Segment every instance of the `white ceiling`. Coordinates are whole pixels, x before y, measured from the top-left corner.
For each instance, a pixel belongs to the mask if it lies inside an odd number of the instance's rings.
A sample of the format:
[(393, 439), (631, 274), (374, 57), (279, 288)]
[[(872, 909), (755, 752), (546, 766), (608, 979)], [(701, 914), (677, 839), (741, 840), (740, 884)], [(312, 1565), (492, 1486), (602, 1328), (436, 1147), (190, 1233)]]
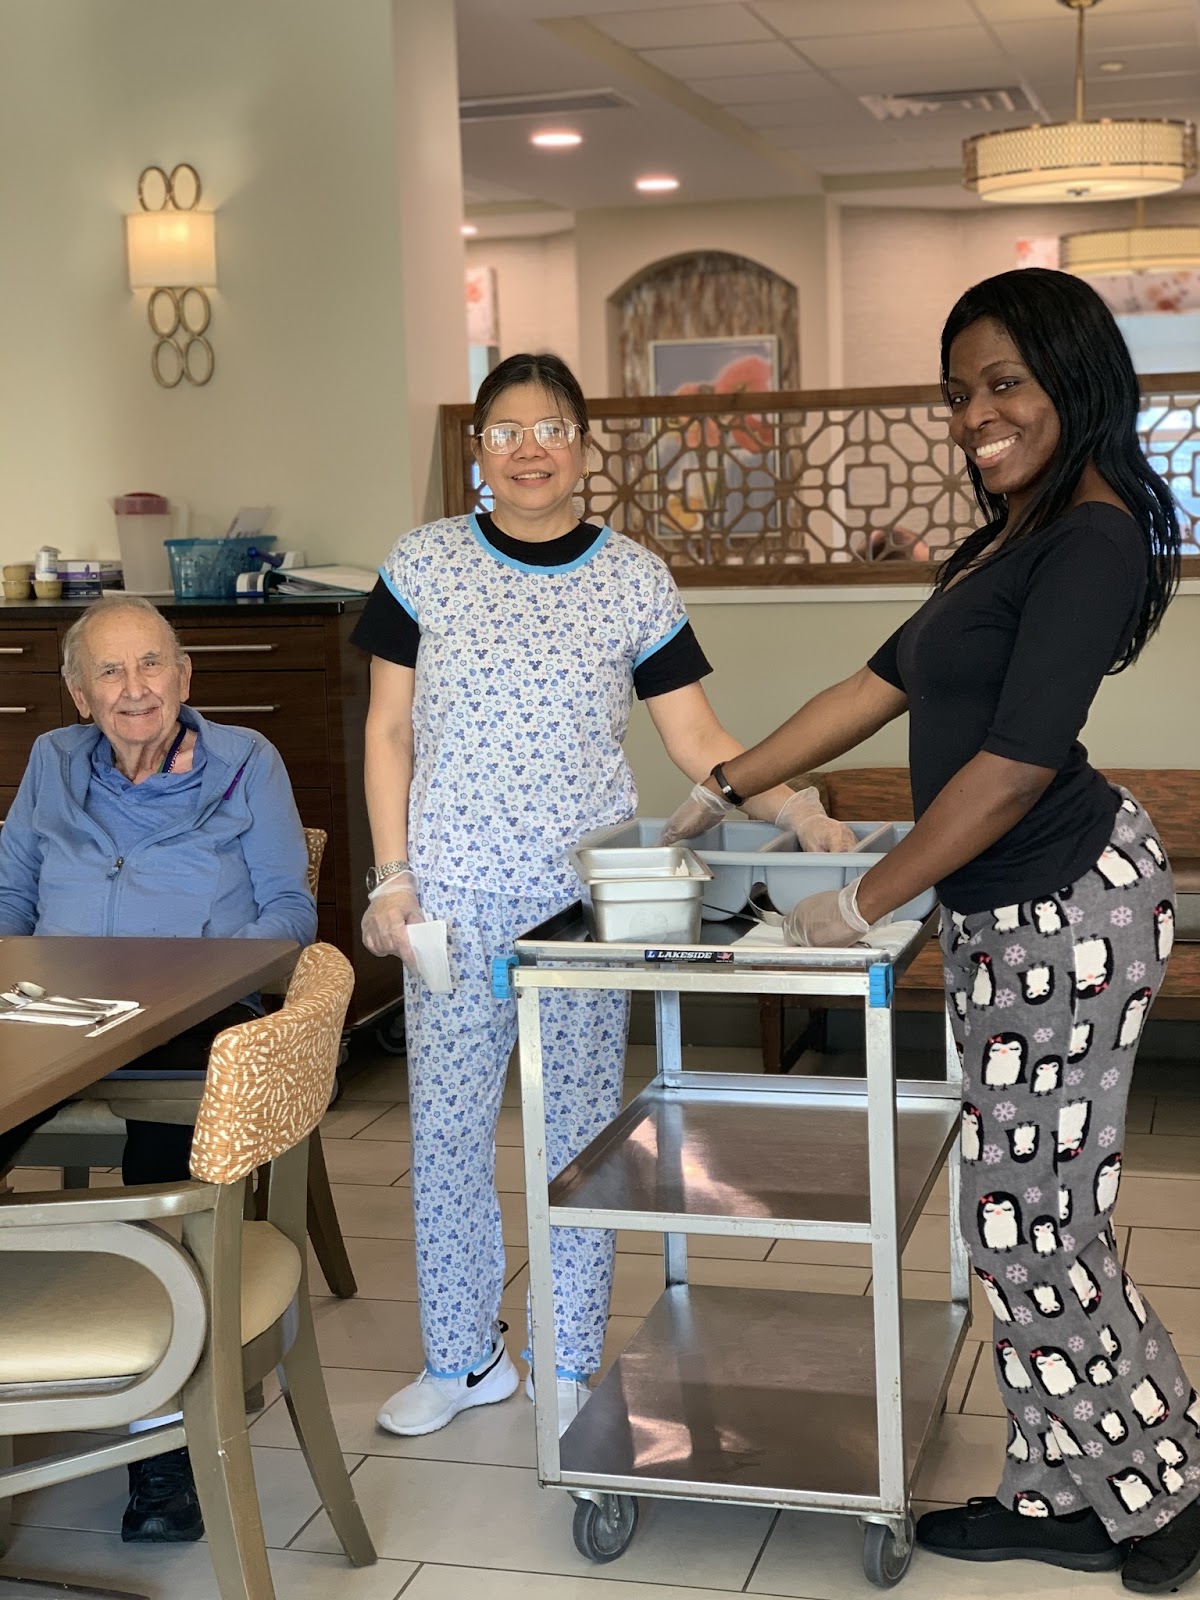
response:
[[(468, 206), (483, 235), (505, 229), (501, 214), (533, 216), (585, 208), (642, 203), (631, 186), (638, 173), (666, 170), (681, 178), (677, 202), (837, 192), (858, 203), (976, 205), (957, 180), (962, 138), (994, 127), (1070, 119), (1073, 112), (1075, 16), (1054, 0), (696, 0), (682, 5), (666, 0), (592, 0), (585, 11), (578, 0), (457, 0), (461, 96), (467, 98), (611, 87), (633, 101), (632, 107), (551, 118), (518, 118), (463, 125), (463, 156)], [(1087, 19), (1087, 115), (1195, 118), (1200, 112), (1200, 0), (1099, 0)], [(880, 122), (858, 97), (1016, 87), (1035, 109), (1011, 114), (948, 110)], [(530, 131), (551, 124), (574, 126), (586, 140), (577, 150), (545, 152), (529, 146)], [(1101, 72), (1101, 62), (1122, 62), (1120, 72)]]

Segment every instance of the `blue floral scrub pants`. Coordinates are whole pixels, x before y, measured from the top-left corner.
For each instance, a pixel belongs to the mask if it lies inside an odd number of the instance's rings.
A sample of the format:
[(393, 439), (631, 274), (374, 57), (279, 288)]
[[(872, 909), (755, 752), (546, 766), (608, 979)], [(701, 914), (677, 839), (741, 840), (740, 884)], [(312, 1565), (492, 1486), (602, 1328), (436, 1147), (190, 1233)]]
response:
[[(434, 995), (409, 971), (405, 976), (418, 1294), (426, 1364), (435, 1376), (459, 1376), (476, 1366), (492, 1346), (505, 1276), (505, 1255), (495, 1177), (495, 1134), (510, 1055), (517, 1036), (516, 1000), (496, 1001), (491, 992), (491, 959), (510, 953), (516, 937), (562, 909), (565, 900), (510, 897), (473, 891), (460, 885), (423, 884), (422, 905), (426, 918), (447, 920), (453, 991)], [(540, 1002), (549, 1173), (555, 1176), (615, 1115), (620, 1106), (628, 1017), (628, 996), (622, 992), (545, 991)], [(611, 1231), (555, 1229), (552, 1242), (557, 1359), (560, 1376), (587, 1376), (599, 1368), (611, 1290), (615, 1244)]]
[(1007, 1460), (998, 1498), (1019, 1513), (1044, 1518), (1094, 1508), (1114, 1541), (1154, 1533), (1200, 1493), (1200, 1405), (1161, 1322), (1120, 1267), (1110, 1223), (1120, 1179), (1126, 1105), (1139, 1037), (1170, 952), (1174, 927), (1173, 886), (1169, 867), (1147, 815), (1123, 790), (1109, 845), (1080, 881), (1031, 902), (971, 915), (945, 914), (942, 937), (951, 1020), (964, 1065), (962, 1223), (973, 1264), (994, 1313), (996, 1370), (1009, 1421)]

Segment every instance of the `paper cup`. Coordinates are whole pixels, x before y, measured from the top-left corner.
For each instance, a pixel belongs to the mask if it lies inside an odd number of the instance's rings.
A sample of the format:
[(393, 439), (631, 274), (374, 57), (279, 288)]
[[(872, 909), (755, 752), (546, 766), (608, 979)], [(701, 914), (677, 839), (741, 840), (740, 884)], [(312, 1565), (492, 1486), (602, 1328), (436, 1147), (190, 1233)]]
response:
[(447, 942), (447, 925), (445, 921), (428, 921), (409, 924), (408, 931), (419, 975), (432, 993), (450, 993), (453, 987), (450, 972)]

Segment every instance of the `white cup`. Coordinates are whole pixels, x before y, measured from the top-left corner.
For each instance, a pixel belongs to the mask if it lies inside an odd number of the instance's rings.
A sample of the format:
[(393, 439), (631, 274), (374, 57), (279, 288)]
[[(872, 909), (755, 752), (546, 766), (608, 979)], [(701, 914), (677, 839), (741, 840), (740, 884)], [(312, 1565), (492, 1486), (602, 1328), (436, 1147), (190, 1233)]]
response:
[(442, 920), (409, 923), (408, 931), (419, 975), (432, 993), (450, 993), (453, 987), (449, 966), (446, 922)]

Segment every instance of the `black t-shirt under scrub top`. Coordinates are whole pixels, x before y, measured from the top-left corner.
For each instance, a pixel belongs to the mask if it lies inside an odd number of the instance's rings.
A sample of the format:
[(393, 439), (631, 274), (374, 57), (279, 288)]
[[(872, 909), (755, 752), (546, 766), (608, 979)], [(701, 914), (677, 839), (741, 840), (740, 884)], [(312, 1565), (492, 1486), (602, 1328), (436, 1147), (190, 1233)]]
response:
[(937, 886), (941, 901), (963, 915), (1022, 902), (1069, 886), (1094, 864), (1111, 833), (1119, 797), (1091, 765), (1078, 738), (1099, 685), (1131, 636), (1143, 601), (1147, 581), (1144, 537), (1131, 516), (1116, 507), (1093, 501), (1074, 508), (1029, 538), (997, 553), (945, 590), (938, 590), (869, 660), (871, 671), (908, 695), (910, 770), (915, 816), (919, 819), (950, 779), (981, 751), (1055, 770), (1055, 776), (1035, 805), (1009, 832)]
[[(420, 626), (380, 580), (372, 591), (352, 635), (352, 642), (372, 654), (402, 666), (415, 667), (420, 640)], [(695, 683), (712, 671), (690, 624), (686, 623), (657, 650), (633, 669), (633, 690), (642, 701)], [(540, 543), (517, 540), (496, 528), (489, 514), (483, 513), (476, 518), (483, 537), (497, 552), (525, 565), (551, 569), (572, 565), (593, 545), (603, 529), (583, 521), (562, 537)]]

